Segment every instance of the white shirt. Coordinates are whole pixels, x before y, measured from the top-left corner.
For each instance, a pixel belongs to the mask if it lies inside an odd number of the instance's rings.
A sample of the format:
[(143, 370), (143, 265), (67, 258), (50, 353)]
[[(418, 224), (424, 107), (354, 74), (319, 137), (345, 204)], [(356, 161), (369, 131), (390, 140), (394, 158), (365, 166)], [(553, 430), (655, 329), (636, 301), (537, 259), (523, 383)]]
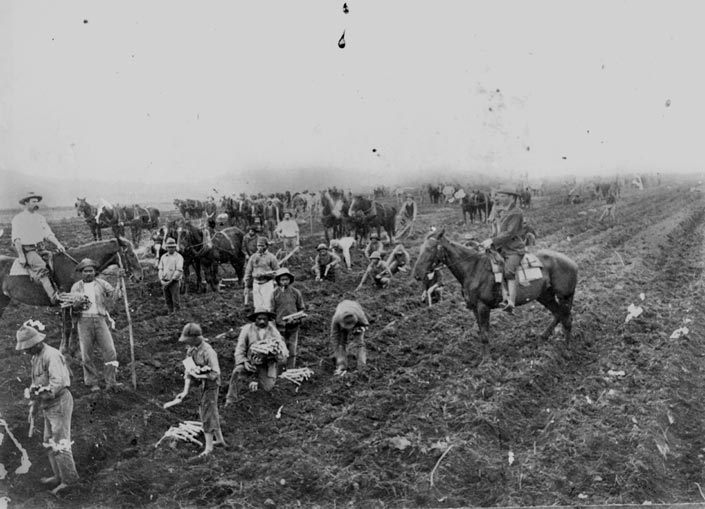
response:
[(99, 314), (96, 305), (96, 298), (95, 281), (89, 283), (84, 281), (84, 293), (88, 298), (90, 302), (90, 307), (84, 312), (87, 313)]
[(298, 225), (295, 220), (291, 219), (281, 221), (275, 230), (275, 233), (282, 237), (288, 238), (295, 237), (299, 235), (299, 229)]
[(19, 239), (23, 245), (35, 244), (44, 241), (44, 239), (54, 237), (53, 233), (47, 223), (45, 218), (40, 213), (31, 213), (26, 209), (15, 216), (12, 220), (12, 241)]

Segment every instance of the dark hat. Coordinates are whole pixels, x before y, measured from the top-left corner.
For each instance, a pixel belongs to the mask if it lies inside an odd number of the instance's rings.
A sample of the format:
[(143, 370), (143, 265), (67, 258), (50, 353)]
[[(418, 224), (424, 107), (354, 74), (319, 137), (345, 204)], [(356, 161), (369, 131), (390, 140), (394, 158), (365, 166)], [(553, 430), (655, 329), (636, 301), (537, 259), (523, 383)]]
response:
[(282, 276), (288, 276), (291, 280), (292, 283), (296, 277), (290, 272), (288, 268), (284, 267), (282, 267), (276, 271), (274, 278), (277, 283), (279, 282), (279, 278)]
[(251, 313), (247, 316), (248, 320), (252, 322), (254, 322), (256, 319), (258, 315), (265, 314), (268, 318), (268, 320), (273, 320), (277, 317), (274, 313), (267, 309), (263, 308), (257, 308)]
[(163, 246), (168, 247), (172, 246), (176, 248), (177, 244), (176, 240), (172, 237), (168, 237), (165, 242)]
[(37, 194), (34, 192), (29, 192), (23, 198), (19, 200), (19, 204), (23, 205), (30, 200), (30, 199), (35, 198), (39, 201), (40, 201), (44, 198), (42, 196)]
[(45, 340), (46, 334), (40, 332), (36, 329), (30, 326), (24, 324), (16, 331), (16, 340), (17, 338), (16, 350), (25, 350)]
[(98, 263), (93, 260), (89, 258), (83, 258), (78, 264), (75, 269), (75, 271), (82, 271), (84, 268), (89, 267), (98, 268)]
[(190, 338), (202, 338), (202, 330), (199, 324), (191, 322), (186, 324), (183, 329), (179, 342), (183, 342)]

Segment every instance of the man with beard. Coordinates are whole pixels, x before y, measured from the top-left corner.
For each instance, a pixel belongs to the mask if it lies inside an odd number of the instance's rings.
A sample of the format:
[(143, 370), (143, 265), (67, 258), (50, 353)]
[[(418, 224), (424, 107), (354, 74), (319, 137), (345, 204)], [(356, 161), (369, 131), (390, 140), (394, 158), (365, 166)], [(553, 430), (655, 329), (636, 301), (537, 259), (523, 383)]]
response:
[(288, 357), (288, 350), (282, 338), (273, 321), (277, 316), (267, 309), (259, 308), (247, 316), (249, 321), (253, 322), (242, 327), (235, 350), (235, 365), (229, 383), (229, 387), (226, 399), (226, 406), (233, 404), (237, 401), (239, 393), (239, 385), (249, 381), (254, 374), (258, 380), (249, 382), (248, 387), (250, 391), (254, 392), (261, 388), (268, 392), (274, 387), (278, 373), (278, 365), (285, 365)]
[[(81, 279), (72, 286), (71, 293), (83, 295), (84, 299), (75, 301), (73, 305), (74, 311), (79, 313), (77, 325), (84, 377), (84, 383), (94, 391), (100, 390), (97, 371), (94, 358), (94, 351), (97, 347), (101, 352), (104, 365), (103, 374), (107, 389), (114, 389), (122, 385), (117, 383), (116, 376), (118, 364), (116, 351), (111, 333), (106, 322), (110, 319), (107, 306), (113, 304), (120, 293), (119, 286), (117, 290), (105, 280), (96, 277), (97, 262), (86, 257), (77, 266), (75, 270), (80, 273)], [(118, 277), (124, 275), (124, 269), (119, 269)]]
[(58, 300), (58, 293), (49, 276), (49, 269), (45, 260), (50, 254), (45, 248), (45, 240), (52, 242), (57, 248), (60, 253), (66, 250), (56, 237), (48, 225), (45, 218), (37, 212), (42, 196), (31, 191), (18, 202), (26, 208), (12, 219), (12, 230), (11, 239), (18, 255), (19, 263), (27, 269), (32, 279), (41, 283), (52, 304), (56, 304)]

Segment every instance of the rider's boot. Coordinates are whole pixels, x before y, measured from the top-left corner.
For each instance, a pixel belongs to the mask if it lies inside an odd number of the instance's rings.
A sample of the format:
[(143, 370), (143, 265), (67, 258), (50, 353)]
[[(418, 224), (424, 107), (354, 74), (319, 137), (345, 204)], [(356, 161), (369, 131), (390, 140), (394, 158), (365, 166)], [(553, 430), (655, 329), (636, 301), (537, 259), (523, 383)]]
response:
[(59, 297), (58, 292), (52, 282), (48, 276), (45, 276), (39, 279), (46, 293), (50, 300), (52, 305), (58, 304)]
[[(506, 311), (511, 314), (516, 304), (517, 286), (516, 278), (511, 280), (507, 280), (508, 294), (505, 298), (505, 302), (502, 303), (501, 308), (504, 311)], [(504, 287), (503, 292), (504, 294)]]

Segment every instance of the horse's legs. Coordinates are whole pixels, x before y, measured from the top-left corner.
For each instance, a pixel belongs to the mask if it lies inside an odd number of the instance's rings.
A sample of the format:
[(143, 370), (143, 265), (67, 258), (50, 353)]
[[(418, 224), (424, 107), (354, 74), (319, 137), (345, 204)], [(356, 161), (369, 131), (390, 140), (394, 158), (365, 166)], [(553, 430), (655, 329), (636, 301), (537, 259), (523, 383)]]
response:
[(475, 316), (478, 326), (483, 358), (486, 357), (489, 351), (489, 336), (490, 314), (490, 308), (482, 302), (478, 302), (475, 306), (467, 305), (472, 310)]
[(549, 288), (542, 293), (536, 300), (545, 307), (552, 313), (553, 317), (551, 322), (540, 336), (542, 340), (548, 340), (557, 325), (561, 320), (561, 308), (557, 302), (555, 294), (551, 288)]
[(557, 298), (559, 309), (559, 319), (564, 329), (566, 341), (566, 345), (569, 346), (572, 332), (572, 318), (571, 311), (572, 313), (573, 293), (569, 296), (557, 296)]
[(9, 297), (2, 293), (0, 293), (0, 316), (1, 318), (3, 314), (5, 309), (10, 302), (11, 301), (10, 297)]

